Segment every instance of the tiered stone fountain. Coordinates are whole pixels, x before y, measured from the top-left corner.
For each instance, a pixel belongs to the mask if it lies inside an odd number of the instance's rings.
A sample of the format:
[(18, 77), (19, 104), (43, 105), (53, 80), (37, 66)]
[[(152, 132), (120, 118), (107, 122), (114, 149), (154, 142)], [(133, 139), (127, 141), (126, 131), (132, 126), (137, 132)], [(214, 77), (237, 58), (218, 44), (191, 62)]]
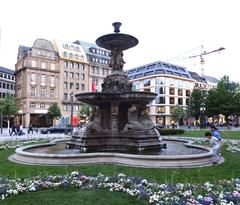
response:
[(150, 150), (160, 150), (162, 145), (156, 132), (154, 125), (147, 112), (147, 104), (151, 102), (156, 96), (156, 94), (151, 92), (138, 92), (132, 91), (132, 85), (128, 80), (127, 76), (123, 72), (124, 61), (123, 58), (123, 51), (138, 45), (138, 40), (134, 37), (130, 35), (119, 33), (121, 24), (122, 23), (117, 22), (113, 23), (114, 29), (114, 33), (105, 35), (100, 37), (95, 41), (97, 45), (111, 51), (111, 60), (109, 65), (112, 69), (112, 73), (106, 77), (102, 86), (102, 92), (81, 93), (75, 95), (77, 99), (92, 106), (93, 114), (90, 121), (87, 125), (86, 130), (83, 135), (77, 133), (73, 134), (71, 142), (67, 143), (70, 148), (76, 148), (88, 152), (107, 152), (111, 151), (118, 152), (140, 152)]

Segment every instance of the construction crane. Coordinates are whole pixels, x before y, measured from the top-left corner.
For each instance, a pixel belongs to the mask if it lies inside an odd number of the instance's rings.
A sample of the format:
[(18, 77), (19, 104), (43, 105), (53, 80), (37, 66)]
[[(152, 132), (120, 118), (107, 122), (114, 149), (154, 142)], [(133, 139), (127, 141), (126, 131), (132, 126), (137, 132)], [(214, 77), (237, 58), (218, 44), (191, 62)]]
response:
[(199, 54), (190, 56), (188, 57), (191, 58), (200, 57), (200, 64), (202, 65), (201, 68), (201, 74), (203, 77), (204, 73), (204, 65), (205, 61), (203, 57), (205, 55), (211, 54), (212, 53), (219, 52), (223, 50), (225, 50), (225, 48), (223, 47), (221, 47), (215, 50), (213, 50), (206, 52), (208, 51), (203, 51)]
[[(212, 53), (219, 52), (226, 49), (223, 47), (221, 47), (215, 50), (208, 51), (204, 51), (203, 49), (203, 45), (202, 45), (198, 47), (186, 52), (168, 60), (166, 61), (169, 62), (175, 62), (185, 60), (191, 58), (193, 58), (200, 57), (201, 71), (201, 75), (204, 75), (204, 65), (205, 61), (203, 57), (205, 55), (211, 54)], [(201, 48), (201, 50), (202, 50), (200, 54), (190, 56), (186, 56), (186, 54), (193, 51), (197, 49), (198, 49)]]

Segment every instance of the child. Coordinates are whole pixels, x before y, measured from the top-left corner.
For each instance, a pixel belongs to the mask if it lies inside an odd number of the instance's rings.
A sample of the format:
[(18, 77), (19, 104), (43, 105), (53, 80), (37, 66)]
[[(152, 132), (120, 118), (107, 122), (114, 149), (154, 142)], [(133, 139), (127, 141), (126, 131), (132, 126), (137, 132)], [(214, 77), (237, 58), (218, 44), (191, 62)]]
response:
[(206, 132), (205, 135), (207, 137), (207, 141), (211, 144), (213, 151), (214, 158), (213, 165), (215, 165), (219, 162), (220, 158), (220, 151), (221, 143), (221, 139), (219, 139), (214, 136), (213, 137), (211, 132)]

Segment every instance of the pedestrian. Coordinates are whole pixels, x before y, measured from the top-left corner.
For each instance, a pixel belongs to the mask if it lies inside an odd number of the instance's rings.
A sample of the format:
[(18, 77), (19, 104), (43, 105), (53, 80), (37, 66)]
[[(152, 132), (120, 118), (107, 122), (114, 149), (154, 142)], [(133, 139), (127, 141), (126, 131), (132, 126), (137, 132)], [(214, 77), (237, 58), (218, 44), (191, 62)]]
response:
[(33, 127), (31, 122), (30, 121), (28, 128), (28, 135), (29, 135), (31, 131), (33, 135)]
[(17, 135), (16, 127), (16, 123), (15, 125), (14, 121), (11, 127), (12, 129), (10, 133), (10, 137), (13, 133), (16, 135)]
[(220, 159), (221, 154), (220, 153), (221, 144), (221, 140), (212, 135), (212, 133), (210, 132), (206, 132), (205, 135), (207, 138), (207, 142), (209, 142), (212, 147), (213, 151), (214, 160), (213, 161), (213, 165), (219, 164), (218, 163)]
[(211, 135), (215, 137), (219, 140), (222, 141), (221, 133), (220, 132), (215, 125), (211, 125), (210, 127), (211, 131)]

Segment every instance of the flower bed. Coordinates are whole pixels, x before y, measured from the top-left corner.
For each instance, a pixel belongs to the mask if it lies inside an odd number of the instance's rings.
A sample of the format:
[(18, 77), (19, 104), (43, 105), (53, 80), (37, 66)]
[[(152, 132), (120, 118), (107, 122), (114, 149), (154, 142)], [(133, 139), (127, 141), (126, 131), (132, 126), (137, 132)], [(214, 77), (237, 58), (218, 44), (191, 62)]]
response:
[(85, 190), (88, 189), (106, 189), (110, 191), (120, 191), (148, 202), (149, 204), (164, 205), (170, 204), (172, 205), (176, 204), (187, 205), (202, 205), (200, 204), (209, 205), (223, 204), (235, 205), (240, 204), (240, 179), (224, 180), (218, 181), (215, 185), (208, 182), (201, 184), (191, 184), (187, 183), (185, 184), (181, 183), (173, 184), (161, 184), (138, 177), (130, 177), (120, 174), (117, 176), (104, 176), (101, 174), (95, 177), (90, 177), (82, 175), (76, 171), (68, 175), (61, 175), (49, 176), (45, 178), (35, 177), (23, 180), (19, 179), (10, 180), (6, 179), (0, 179), (0, 195), (2, 200), (9, 196), (21, 194), (29, 192), (34, 192), (51, 188), (77, 188)]

